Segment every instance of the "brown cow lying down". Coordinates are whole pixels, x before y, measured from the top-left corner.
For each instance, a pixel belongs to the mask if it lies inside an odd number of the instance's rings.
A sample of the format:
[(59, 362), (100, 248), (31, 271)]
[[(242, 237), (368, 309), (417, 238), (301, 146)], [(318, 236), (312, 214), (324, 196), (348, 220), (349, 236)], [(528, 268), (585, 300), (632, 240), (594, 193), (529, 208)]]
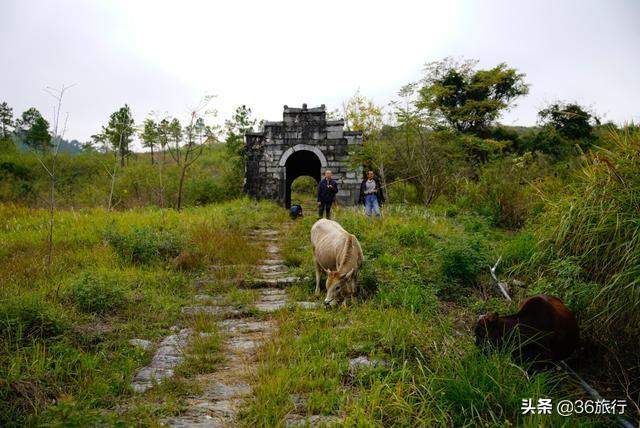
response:
[(537, 295), (523, 301), (518, 312), (514, 315), (500, 316), (496, 313), (492, 315), (484, 315), (480, 317), (475, 327), (476, 344), (480, 346), (486, 344), (497, 346), (512, 338), (519, 344), (519, 356), (527, 360), (549, 360), (556, 361), (564, 359), (571, 355), (579, 343), (579, 330), (575, 317), (559, 298), (545, 295)]

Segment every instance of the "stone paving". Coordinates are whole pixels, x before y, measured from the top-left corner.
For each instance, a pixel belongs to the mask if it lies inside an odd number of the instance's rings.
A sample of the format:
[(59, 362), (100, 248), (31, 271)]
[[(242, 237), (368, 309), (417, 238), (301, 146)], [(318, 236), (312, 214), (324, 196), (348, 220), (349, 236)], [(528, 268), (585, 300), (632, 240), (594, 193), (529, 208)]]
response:
[[(265, 248), (266, 258), (256, 267), (257, 276), (243, 284), (257, 290), (257, 298), (251, 309), (229, 304), (224, 297), (201, 294), (194, 296), (194, 305), (181, 308), (183, 314), (208, 314), (216, 317), (219, 329), (224, 336), (221, 352), (224, 359), (215, 372), (201, 375), (196, 380), (205, 387), (203, 393), (188, 400), (187, 409), (182, 415), (163, 420), (162, 424), (174, 427), (224, 427), (236, 425), (239, 408), (252, 391), (248, 380), (257, 371), (256, 349), (277, 331), (277, 326), (273, 320), (254, 317), (255, 310), (266, 313), (277, 311), (289, 305), (297, 305), (308, 310), (319, 307), (318, 302), (288, 302), (285, 287), (300, 280), (288, 274), (288, 269), (280, 255), (278, 240), (279, 232), (271, 229), (255, 229), (249, 236)], [(160, 342), (150, 365), (140, 370), (133, 379), (132, 388), (139, 392), (144, 392), (162, 380), (172, 376), (176, 366), (184, 360), (184, 350), (194, 332), (190, 329), (181, 329)], [(292, 414), (283, 422), (288, 425), (309, 425), (325, 424), (334, 420), (321, 417)]]
[(139, 371), (133, 379), (131, 386), (136, 392), (144, 392), (159, 382), (166, 378), (172, 377), (176, 366), (183, 361), (184, 357), (183, 351), (186, 347), (193, 332), (191, 329), (182, 329), (177, 333), (168, 336), (161, 341), (149, 366), (145, 367)]

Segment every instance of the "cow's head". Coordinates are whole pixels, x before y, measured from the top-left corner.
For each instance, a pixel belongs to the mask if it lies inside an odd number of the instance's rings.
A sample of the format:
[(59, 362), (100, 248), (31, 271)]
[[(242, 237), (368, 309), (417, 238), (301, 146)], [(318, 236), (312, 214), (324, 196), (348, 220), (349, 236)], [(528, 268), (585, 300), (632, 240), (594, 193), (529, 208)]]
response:
[(504, 323), (500, 316), (496, 313), (493, 314), (481, 315), (476, 324), (474, 330), (477, 346), (482, 346), (488, 344), (495, 346), (500, 344), (504, 331)]
[(326, 270), (327, 277), (326, 284), (327, 294), (323, 304), (333, 306), (343, 301), (347, 295), (347, 290), (351, 288), (351, 283), (354, 279), (354, 271), (353, 269), (343, 275), (338, 271)]

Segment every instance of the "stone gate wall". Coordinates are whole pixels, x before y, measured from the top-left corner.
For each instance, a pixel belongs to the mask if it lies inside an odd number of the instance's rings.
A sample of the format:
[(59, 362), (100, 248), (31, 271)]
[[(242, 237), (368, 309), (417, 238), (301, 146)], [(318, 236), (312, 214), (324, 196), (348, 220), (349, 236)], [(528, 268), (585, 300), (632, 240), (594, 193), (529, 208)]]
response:
[(284, 105), (283, 121), (275, 122), (265, 122), (262, 132), (249, 133), (245, 135), (246, 157), (244, 191), (250, 196), (260, 199), (268, 199), (284, 204), (287, 190), (286, 161), (291, 154), (299, 150), (306, 150), (314, 153), (320, 160), (322, 171), (330, 169), (339, 185), (338, 202), (343, 205), (354, 205), (357, 201), (362, 175), (362, 167), (350, 168), (348, 162), (348, 156), (358, 146), (362, 144), (362, 132), (344, 131), (344, 120), (327, 120), (325, 106), (310, 108), (303, 104), (302, 108), (291, 108)]

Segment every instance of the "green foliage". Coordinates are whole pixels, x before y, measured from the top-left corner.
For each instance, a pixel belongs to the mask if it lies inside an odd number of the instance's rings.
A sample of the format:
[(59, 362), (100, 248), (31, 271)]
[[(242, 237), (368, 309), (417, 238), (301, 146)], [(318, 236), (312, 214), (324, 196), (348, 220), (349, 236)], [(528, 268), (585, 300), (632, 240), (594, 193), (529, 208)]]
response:
[(436, 120), (462, 133), (482, 133), (494, 122), (513, 100), (528, 93), (528, 87), (524, 82), (524, 75), (502, 63), (489, 70), (473, 70), (478, 61), (469, 61), (457, 63), (450, 59), (428, 64), (425, 69), (425, 75), (419, 90), (420, 98), (418, 104), (420, 108), (428, 109), (431, 116)]
[(16, 201), (33, 201), (36, 196), (33, 186), (33, 182), (34, 178), (31, 169), (10, 160), (6, 161), (0, 161), (0, 199), (4, 199)]
[(205, 205), (226, 200), (235, 195), (229, 195), (226, 190), (223, 183), (208, 174), (204, 173), (205, 174), (192, 174), (197, 176), (192, 178), (185, 186), (185, 197), (192, 205)]
[(155, 146), (159, 144), (160, 134), (159, 125), (153, 120), (148, 118), (143, 121), (143, 129), (140, 135), (144, 146), (150, 148), (151, 152), (151, 162), (154, 163), (153, 151)]
[(460, 205), (473, 210), (491, 219), (496, 225), (507, 228), (514, 229), (522, 227), (541, 201), (536, 189), (545, 181), (550, 174), (550, 168), (547, 160), (544, 156), (527, 153), (522, 156), (512, 156), (496, 160), (490, 163), (483, 168), (477, 181), (467, 183), (463, 196), (459, 202)]
[(84, 312), (98, 314), (103, 314), (117, 311), (127, 304), (128, 296), (127, 290), (120, 282), (118, 277), (107, 273), (84, 273), (75, 279), (71, 287), (70, 295), (74, 303), (78, 309)]
[(520, 232), (505, 244), (501, 251), (503, 266), (512, 266), (529, 262), (535, 254), (537, 244), (533, 234), (525, 230)]
[(295, 179), (291, 185), (291, 199), (292, 203), (297, 203), (301, 204), (305, 202), (310, 200), (315, 201), (316, 196), (317, 192), (317, 184), (316, 180), (312, 177), (308, 176), (302, 176)]
[(583, 329), (587, 331), (590, 336), (601, 327), (596, 320), (590, 319), (594, 311), (593, 304), (593, 298), (601, 292), (601, 286), (597, 283), (593, 282), (589, 282), (587, 272), (580, 266), (579, 259), (575, 257), (570, 257), (551, 261), (548, 266), (549, 277), (541, 278), (533, 285), (535, 292), (542, 294), (559, 295), (567, 306), (576, 314)]
[(11, 129), (14, 125), (13, 114), (13, 109), (5, 101), (0, 104), (0, 141), (7, 140), (11, 135)]
[(39, 111), (35, 108), (31, 108), (22, 113), (21, 117), (16, 122), (16, 133), (22, 142), (31, 149), (40, 152), (46, 152), (51, 146), (51, 135), (49, 132), (49, 123), (44, 119)]
[(438, 249), (442, 260), (442, 273), (445, 278), (464, 285), (471, 286), (476, 284), (478, 275), (482, 272), (488, 270), (489, 262), (487, 256), (487, 250), (484, 244), (478, 236), (448, 241), (440, 245)]
[(178, 255), (182, 249), (183, 241), (176, 232), (160, 229), (153, 228), (132, 226), (128, 231), (122, 231), (109, 229), (104, 232), (104, 236), (107, 241), (113, 248), (121, 260), (126, 263), (139, 264), (147, 264), (158, 260), (165, 261)]
[(360, 273), (359, 280), (359, 286), (362, 288), (364, 296), (371, 296), (375, 294), (378, 289), (380, 285), (380, 276), (378, 271), (373, 267), (371, 263), (366, 263), (363, 267)]
[(374, 140), (382, 129), (383, 125), (383, 109), (379, 106), (375, 105), (373, 101), (362, 95), (359, 90), (349, 99), (343, 104), (345, 125), (349, 130), (362, 132), (364, 141)]
[[(638, 283), (640, 276), (640, 226), (638, 212), (640, 205), (640, 133), (634, 130), (613, 131), (609, 136), (611, 150), (599, 150), (588, 157), (582, 169), (577, 173), (575, 183), (567, 189), (568, 194), (554, 198), (550, 197), (547, 211), (537, 223), (535, 231), (540, 243), (533, 263), (543, 270), (550, 263), (567, 260), (581, 269), (581, 280), (573, 286), (579, 287), (583, 284), (600, 283), (600, 289), (590, 295), (591, 305), (585, 315), (600, 326), (598, 333), (605, 341), (618, 340), (622, 331), (628, 331), (628, 339), (637, 342), (640, 338), (636, 331), (628, 327), (640, 324), (640, 297)], [(551, 278), (559, 275), (551, 273)]]
[(102, 132), (106, 140), (111, 146), (113, 150), (117, 152), (120, 158), (121, 166), (124, 166), (125, 159), (130, 153), (129, 146), (131, 142), (133, 134), (135, 133), (134, 122), (129, 106), (125, 104), (122, 108), (111, 114), (109, 121), (106, 127), (104, 127)]
[(599, 124), (599, 119), (579, 105), (574, 103), (555, 103), (543, 109), (539, 113), (540, 122), (545, 126), (550, 126), (559, 132), (562, 136), (571, 140), (591, 140), (593, 137), (593, 126)]
[[(125, 168), (117, 168), (116, 173), (113, 204), (119, 209), (137, 208), (151, 205), (168, 207), (175, 206), (177, 195), (180, 170), (174, 163), (162, 162), (162, 155), (156, 157), (158, 161), (152, 166), (148, 154), (138, 154), (130, 158)], [(61, 208), (77, 208), (103, 206), (106, 208), (111, 184), (110, 178), (105, 169), (106, 164), (112, 171), (113, 155), (94, 152), (76, 154), (61, 153), (57, 159), (56, 195), (57, 205)], [(14, 151), (0, 154), (0, 201), (36, 207), (42, 205), (48, 191), (48, 176), (42, 168), (34, 154)], [(184, 183), (184, 206), (200, 205), (228, 200), (240, 195), (230, 191), (231, 187), (237, 188), (237, 183), (229, 185), (226, 170), (228, 163), (223, 146), (206, 147), (203, 154), (189, 171), (189, 179)]]
[[(214, 318), (194, 319), (180, 315), (180, 308), (193, 300), (193, 295), (202, 292), (186, 285), (193, 279), (189, 275), (174, 271), (172, 263), (144, 265), (120, 264), (114, 247), (104, 244), (104, 229), (116, 230), (127, 236), (135, 228), (153, 231), (172, 230), (189, 242), (189, 247), (204, 263), (254, 264), (263, 253), (244, 238), (248, 230), (269, 221), (283, 222), (287, 215), (275, 205), (243, 199), (213, 206), (190, 208), (180, 211), (149, 208), (110, 213), (100, 208), (56, 211), (56, 262), (48, 270), (42, 261), (46, 243), (48, 213), (44, 210), (31, 209), (15, 204), (0, 204), (0, 365), (0, 426), (106, 426), (157, 425), (159, 420), (182, 412), (187, 394), (194, 394), (194, 374), (214, 369), (219, 357), (215, 351), (223, 336), (208, 336), (194, 343), (181, 368), (176, 368), (176, 379), (162, 383), (145, 394), (132, 394), (129, 383), (137, 371), (148, 364), (152, 354), (127, 343), (130, 338), (142, 338), (156, 343), (171, 333), (169, 327), (179, 323), (198, 332), (214, 333), (204, 322), (215, 322)], [(242, 301), (250, 303), (246, 295)]]
[(540, 152), (550, 155), (557, 159), (563, 159), (590, 149), (597, 141), (595, 126), (601, 124), (596, 116), (577, 104), (571, 103), (555, 103), (543, 109), (538, 113), (541, 129), (530, 133), (523, 137), (520, 143), (521, 150), (526, 150)]
[(225, 143), (227, 152), (227, 158), (230, 164), (226, 175), (230, 178), (227, 182), (228, 187), (234, 194), (240, 194), (242, 187), (242, 182), (244, 175), (245, 148), (244, 139), (245, 134), (253, 131), (257, 121), (251, 117), (251, 109), (244, 105), (236, 107), (231, 119), (225, 121), (226, 139)]
[(27, 294), (8, 298), (0, 302), (0, 336), (4, 340), (11, 343), (24, 343), (38, 339), (54, 339), (66, 331), (68, 327), (67, 321), (58, 309), (46, 303), (45, 298), (37, 294)]
[[(375, 295), (375, 301), (384, 307), (384, 306), (407, 309), (413, 312), (428, 313), (434, 310), (437, 306), (437, 299), (435, 293), (435, 289), (428, 284), (423, 282), (419, 272), (403, 272), (399, 274), (390, 276), (377, 285), (377, 291)], [(371, 280), (362, 284), (371, 287)]]
[[(518, 426), (539, 425), (534, 422), (535, 416), (522, 415), (521, 407), (523, 398), (531, 398), (535, 404), (538, 398), (545, 398), (555, 395), (564, 376), (551, 372), (541, 373), (529, 378), (525, 370), (512, 363), (508, 350), (488, 355), (483, 354), (479, 349), (468, 353), (461, 358), (446, 358), (434, 362), (435, 367), (426, 374), (432, 379), (431, 384), (433, 398), (437, 397), (438, 405), (446, 409), (452, 426), (480, 425), (495, 426), (501, 425), (511, 418), (515, 417), (520, 422), (513, 424)], [(560, 415), (546, 415), (544, 422), (539, 420), (540, 425), (548, 423), (553, 419), (564, 422)]]
[(397, 231), (397, 236), (400, 244), (409, 247), (417, 247), (430, 248), (435, 244), (429, 235), (428, 230), (419, 224), (406, 224), (399, 227)]

